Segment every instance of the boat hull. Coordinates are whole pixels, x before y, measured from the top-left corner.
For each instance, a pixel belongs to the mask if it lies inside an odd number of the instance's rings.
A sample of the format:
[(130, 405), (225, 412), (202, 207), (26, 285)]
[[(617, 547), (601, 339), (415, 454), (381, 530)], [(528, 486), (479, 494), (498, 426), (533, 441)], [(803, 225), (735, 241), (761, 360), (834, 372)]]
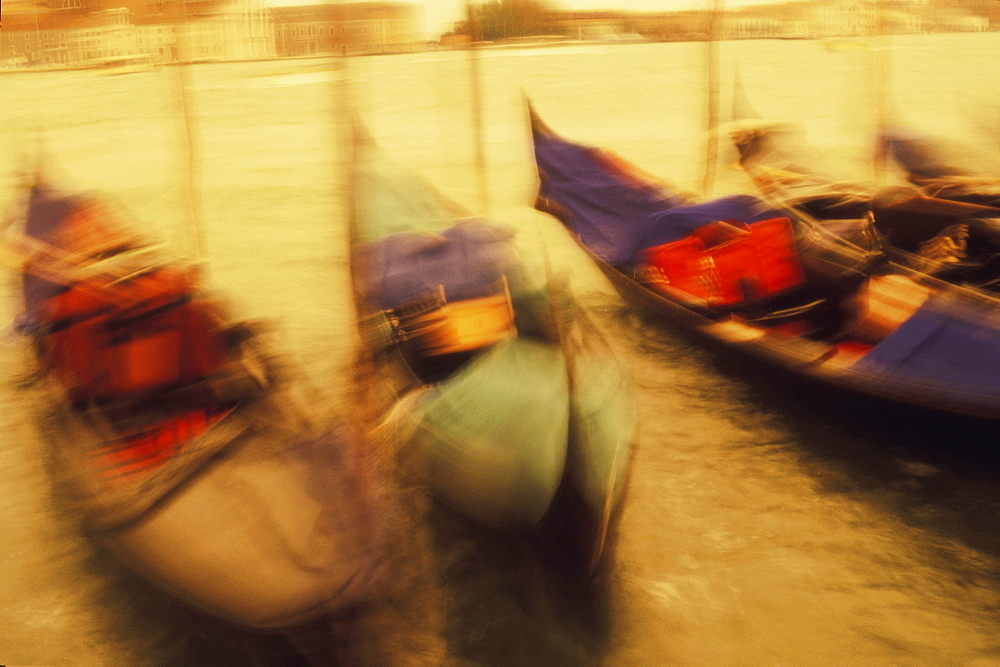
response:
[(953, 390), (932, 384), (877, 376), (854, 369), (848, 364), (821, 363), (828, 348), (782, 335), (769, 335), (707, 318), (646, 288), (613, 267), (592, 256), (599, 268), (626, 302), (682, 327), (697, 336), (699, 340), (746, 357), (753, 358), (793, 375), (834, 388), (885, 401), (972, 417), (1000, 420), (1000, 398), (994, 393)]
[(95, 535), (127, 565), (178, 598), (198, 609), (240, 625), (263, 629), (285, 628), (356, 607), (368, 598), (380, 563), (366, 485), (357, 456), (358, 442), (343, 433), (328, 432), (304, 440), (279, 443), (265, 437), (255, 437), (224, 454), (139, 519), (123, 527)]
[(500, 528), (532, 528), (545, 514), (558, 490), (565, 469), (569, 423), (569, 407), (564, 356), (556, 346), (519, 337), (496, 345), (453, 377), (426, 392), (408, 416), (412, 431), (411, 445), (418, 450), (425, 465), (429, 485), (433, 492), (463, 515), (487, 525)]
[(638, 419), (631, 377), (615, 357), (583, 354), (574, 359), (575, 380), (572, 395), (571, 443), (568, 468), (584, 500), (597, 516), (606, 517), (622, 500), (635, 439)]
[[(365, 440), (340, 422), (319, 432), (305, 419), (292, 388), (277, 378), (266, 392), (238, 403), (203, 433), (190, 439), (170, 457), (143, 471), (109, 476), (93, 461), (107, 435), (96, 416), (68, 405), (56, 384), (42, 380), (38, 404), (45, 406), (38, 423), (51, 447), (51, 466), (56, 496), (68, 513), (76, 517), (90, 537), (116, 556), (124, 565), (189, 606), (233, 624), (253, 629), (277, 630), (350, 610), (370, 599), (380, 584), (382, 547), (374, 478), (366, 459)], [(284, 374), (269, 362), (267, 376)]]

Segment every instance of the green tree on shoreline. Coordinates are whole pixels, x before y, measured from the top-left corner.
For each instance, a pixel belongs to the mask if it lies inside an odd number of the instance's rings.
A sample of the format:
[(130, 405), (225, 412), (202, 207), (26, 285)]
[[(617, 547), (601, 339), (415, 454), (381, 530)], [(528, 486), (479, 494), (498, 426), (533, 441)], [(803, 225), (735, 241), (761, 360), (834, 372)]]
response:
[(480, 4), (474, 4), (472, 8), (474, 26), (468, 20), (456, 27), (454, 33), (469, 35), (474, 39), (489, 41), (555, 33), (554, 10), (543, 0), (490, 0)]

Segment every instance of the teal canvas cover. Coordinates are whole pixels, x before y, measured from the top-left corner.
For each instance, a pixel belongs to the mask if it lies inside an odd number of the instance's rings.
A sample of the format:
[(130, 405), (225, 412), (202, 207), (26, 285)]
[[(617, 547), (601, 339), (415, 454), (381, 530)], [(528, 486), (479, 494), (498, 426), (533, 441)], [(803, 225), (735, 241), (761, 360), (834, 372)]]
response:
[(469, 517), (495, 527), (532, 527), (544, 514), (554, 498), (564, 472), (569, 421), (569, 393), (564, 356), (557, 347), (524, 337), (501, 342), (444, 382), (424, 394), (417, 409), (410, 416), (415, 428), (414, 442), (425, 454), (431, 487), (445, 501)]
[(360, 224), (357, 230), (358, 241), (373, 241), (394, 233), (406, 231), (436, 233), (452, 225), (460, 219), (474, 217), (471, 212), (448, 199), (418, 175), (386, 158), (374, 146), (364, 146), (359, 152), (355, 171), (353, 192), (355, 215)]
[(587, 350), (574, 355), (575, 380), (572, 394), (573, 418), (573, 451), (569, 465), (571, 473), (588, 505), (600, 514), (610, 510), (617, 505), (623, 493), (638, 421), (633, 382), (628, 371), (611, 351)]

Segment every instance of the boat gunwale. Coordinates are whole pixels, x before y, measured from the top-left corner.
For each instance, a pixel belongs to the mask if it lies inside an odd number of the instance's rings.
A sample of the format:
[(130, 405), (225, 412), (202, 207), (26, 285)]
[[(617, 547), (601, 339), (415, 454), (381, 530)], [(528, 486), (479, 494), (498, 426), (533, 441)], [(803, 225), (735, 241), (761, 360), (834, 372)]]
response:
[[(875, 398), (897, 403), (942, 411), (970, 417), (1000, 420), (1000, 399), (994, 396), (953, 391), (944, 392), (938, 387), (896, 380), (890, 380), (848, 367), (831, 367), (815, 360), (805, 362), (806, 357), (789, 352), (788, 346), (766, 336), (756, 340), (732, 342), (712, 333), (710, 327), (718, 322), (678, 302), (644, 287), (620, 270), (604, 261), (587, 248), (570, 228), (566, 227), (576, 243), (590, 258), (627, 304), (637, 303), (660, 317), (680, 326), (700, 339), (714, 345), (758, 360), (800, 377)], [(968, 299), (984, 298), (995, 304), (1000, 304), (1000, 300), (975, 292), (965, 294), (955, 286), (930, 277), (923, 276), (942, 291), (963, 296)], [(912, 273), (903, 267), (892, 265), (895, 273)], [(969, 398), (980, 399), (970, 406)]]

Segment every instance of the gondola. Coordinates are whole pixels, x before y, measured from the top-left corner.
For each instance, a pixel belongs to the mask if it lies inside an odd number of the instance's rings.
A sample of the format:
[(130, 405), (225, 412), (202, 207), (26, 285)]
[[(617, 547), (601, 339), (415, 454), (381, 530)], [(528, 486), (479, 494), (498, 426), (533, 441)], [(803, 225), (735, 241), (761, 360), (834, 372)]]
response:
[(558, 218), (630, 306), (643, 308), (694, 333), (703, 342), (735, 352), (804, 379), (850, 393), (931, 410), (995, 419), (999, 417), (1000, 311), (995, 298), (950, 284), (892, 262), (874, 239), (852, 224), (841, 235), (805, 216), (748, 194), (703, 201), (693, 200), (606, 151), (560, 138), (529, 108), (532, 141), (540, 181), (536, 207)]
[(475, 215), (445, 196), (411, 170), (392, 161), (359, 124), (353, 130), (355, 158), (352, 173), (352, 271), (359, 326), (370, 380), (382, 389), (380, 408), (397, 437), (402, 458), (417, 460), (421, 478), (446, 510), (485, 529), (525, 536), (593, 578), (606, 566), (616, 522), (622, 509), (636, 434), (636, 413), (629, 375), (595, 321), (565, 291), (558, 294), (524, 267), (512, 227)]
[(878, 151), (881, 158), (890, 161), (902, 171), (907, 181), (932, 197), (1000, 209), (1000, 176), (973, 162), (983, 163), (983, 159), (975, 159), (971, 150), (945, 138), (924, 133), (900, 123), (895, 123), (881, 128), (878, 138)]
[(908, 178), (895, 185), (879, 186), (871, 180), (851, 179), (819, 168), (815, 154), (790, 125), (743, 117), (727, 128), (739, 155), (740, 164), (764, 196), (777, 205), (791, 209), (796, 215), (813, 217), (817, 222), (831, 221), (834, 226), (844, 227), (846, 220), (868, 220), (868, 228), (884, 240), (886, 253), (898, 263), (956, 284), (993, 292), (1000, 290), (1000, 213), (982, 179), (974, 182), (958, 174), (958, 168), (947, 167), (929, 143), (899, 129), (884, 132), (878, 140), (880, 162), (902, 166)]
[(382, 565), (379, 519), (365, 444), (349, 425), (323, 415), (314, 397), (307, 411), (303, 376), (271, 350), (264, 325), (232, 318), (224, 301), (204, 286), (197, 267), (152, 242), (107, 196), (62, 192), (40, 178), (28, 189), (26, 215), (7, 226), (2, 247), (22, 268), (24, 309), (17, 323), (32, 351), (25, 403), (37, 406), (39, 429), (47, 444), (58, 505), (105, 551), (201, 617), (214, 619), (241, 632), (293, 635), (302, 628), (362, 609), (378, 590)]

